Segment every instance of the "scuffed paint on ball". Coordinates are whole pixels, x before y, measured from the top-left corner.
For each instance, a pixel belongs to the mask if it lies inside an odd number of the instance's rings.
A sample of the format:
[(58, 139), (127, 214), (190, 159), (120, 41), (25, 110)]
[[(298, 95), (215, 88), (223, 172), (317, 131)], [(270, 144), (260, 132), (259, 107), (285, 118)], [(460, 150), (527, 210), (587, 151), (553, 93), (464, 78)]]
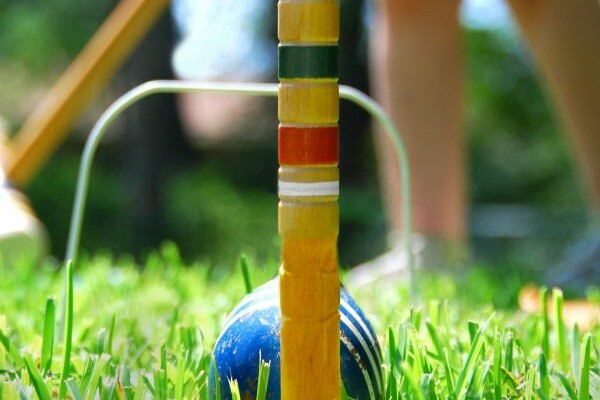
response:
[[(256, 393), (258, 375), (259, 357), (271, 363), (268, 387), (267, 400), (280, 400), (280, 333), (279, 280), (274, 279), (245, 297), (229, 316), (214, 349), (214, 361), (209, 378), (209, 390), (211, 399), (215, 399), (215, 368), (219, 375), (222, 400), (231, 400), (228, 379), (234, 379), (238, 381), (242, 399), (253, 399)], [(347, 392), (350, 397), (359, 400), (380, 400), (383, 391), (381, 350), (371, 324), (346, 290), (342, 288), (340, 300), (340, 328), (341, 340), (340, 347), (341, 375)]]

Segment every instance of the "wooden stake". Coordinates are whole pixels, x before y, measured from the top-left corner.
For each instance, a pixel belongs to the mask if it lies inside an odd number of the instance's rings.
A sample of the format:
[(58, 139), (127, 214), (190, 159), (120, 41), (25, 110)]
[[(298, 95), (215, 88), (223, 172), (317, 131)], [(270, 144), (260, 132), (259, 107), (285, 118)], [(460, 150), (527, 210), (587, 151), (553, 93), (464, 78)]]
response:
[(169, 4), (169, 0), (122, 0), (86, 46), (53, 87), (42, 102), (26, 121), (18, 134), (9, 146), (9, 157), (7, 176), (14, 184), (23, 185), (29, 181), (61, 142), (75, 120), (96, 96), (101, 89), (121, 65), (126, 58), (155, 22)]
[(338, 136), (339, 99), (338, 76), (339, 2), (331, 0), (280, 0), (279, 5), (279, 75), (280, 79), (279, 104), (279, 198), (279, 230), (282, 241), (280, 280), (280, 298), (282, 318), (281, 339), (281, 396), (283, 400), (312, 399), (334, 400), (340, 398), (340, 319), (339, 315), (340, 291), (337, 251), (337, 237), (339, 229), (339, 209)]

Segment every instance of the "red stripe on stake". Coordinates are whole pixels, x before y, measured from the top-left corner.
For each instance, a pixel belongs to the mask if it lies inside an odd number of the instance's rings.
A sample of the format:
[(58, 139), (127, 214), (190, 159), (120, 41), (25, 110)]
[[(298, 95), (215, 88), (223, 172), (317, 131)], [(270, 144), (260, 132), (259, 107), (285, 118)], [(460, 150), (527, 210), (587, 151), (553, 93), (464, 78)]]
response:
[(288, 127), (280, 126), (278, 131), (279, 141), (279, 161), (280, 165), (308, 165), (331, 164), (337, 164), (339, 160), (339, 131), (338, 127)]

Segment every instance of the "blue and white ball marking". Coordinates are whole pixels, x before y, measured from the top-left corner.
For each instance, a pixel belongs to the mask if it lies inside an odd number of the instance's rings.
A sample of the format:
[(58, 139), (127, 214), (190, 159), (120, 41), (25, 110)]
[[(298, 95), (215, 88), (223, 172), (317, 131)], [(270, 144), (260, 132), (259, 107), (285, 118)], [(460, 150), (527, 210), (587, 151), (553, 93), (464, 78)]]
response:
[[(238, 381), (241, 397), (245, 399), (254, 397), (256, 393), (260, 352), (263, 360), (271, 363), (268, 386), (267, 400), (280, 400), (280, 333), (279, 280), (274, 279), (245, 297), (228, 318), (214, 349), (214, 356), (216, 367), (220, 380), (221, 395), (223, 400), (231, 399), (228, 379), (234, 379)], [(381, 352), (374, 330), (363, 313), (345, 289), (341, 289), (340, 309), (341, 357), (341, 376), (349, 397), (359, 400), (379, 400), (383, 392), (382, 363)], [(215, 400), (215, 369), (213, 364), (209, 378), (209, 389), (211, 398)]]

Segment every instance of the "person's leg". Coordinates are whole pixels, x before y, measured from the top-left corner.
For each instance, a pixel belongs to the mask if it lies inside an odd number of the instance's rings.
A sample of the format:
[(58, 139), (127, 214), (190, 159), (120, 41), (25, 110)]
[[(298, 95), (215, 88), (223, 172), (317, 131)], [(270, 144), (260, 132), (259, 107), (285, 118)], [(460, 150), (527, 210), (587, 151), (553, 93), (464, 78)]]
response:
[(600, 6), (596, 0), (510, 0), (515, 17), (547, 83), (553, 100), (569, 134), (582, 171), (591, 207), (600, 213)]
[[(413, 238), (413, 250), (417, 266), (442, 267), (462, 263), (465, 253), (465, 166), (463, 142), (463, 78), (458, 9), (460, 0), (377, 0), (371, 35), (371, 74), (375, 97), (390, 114), (399, 129), (407, 147), (411, 170), (413, 221), (413, 231), (420, 236)], [(406, 250), (401, 247), (402, 239), (398, 235), (403, 224), (400, 177), (391, 144), (382, 132), (378, 132), (376, 142), (383, 195), (391, 229), (391, 251), (354, 269), (348, 274), (346, 282), (351, 285), (358, 286), (391, 276), (399, 277), (408, 272)]]
[(509, 0), (522, 32), (546, 81), (550, 93), (571, 140), (582, 174), (589, 200), (591, 219), (590, 232), (566, 250), (566, 259), (548, 272), (549, 284), (582, 293), (589, 284), (600, 280), (600, 269), (598, 262), (600, 255), (600, 237), (599, 233), (600, 211), (600, 7), (596, 0)]
[[(379, 0), (376, 5), (376, 12), (371, 41), (371, 62), (372, 80), (375, 96), (392, 116), (406, 143), (410, 159), (413, 196), (414, 231), (428, 236), (453, 240), (462, 240), (465, 234), (465, 169), (463, 139), (463, 79), (460, 29), (458, 19), (459, 0)], [(380, 132), (377, 138), (377, 145), (382, 185), (392, 230), (399, 230), (402, 224), (399, 174), (391, 145)]]

